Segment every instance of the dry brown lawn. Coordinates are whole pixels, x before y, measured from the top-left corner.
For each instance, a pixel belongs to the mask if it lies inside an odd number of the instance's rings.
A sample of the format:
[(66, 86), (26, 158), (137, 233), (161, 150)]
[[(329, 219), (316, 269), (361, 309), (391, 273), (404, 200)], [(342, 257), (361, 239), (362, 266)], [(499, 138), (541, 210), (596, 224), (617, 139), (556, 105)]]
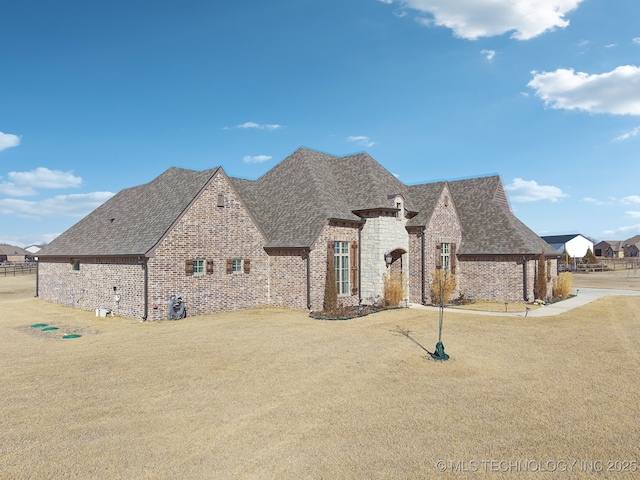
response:
[[(33, 298), (33, 279), (0, 279), (0, 479), (201, 479), (264, 478), (287, 479), (456, 478), (635, 478), (640, 460), (640, 297), (609, 297), (559, 316), (539, 318), (476, 316), (446, 310), (442, 339), (452, 359), (438, 363), (429, 357), (438, 336), (438, 312), (413, 309), (393, 310), (350, 321), (317, 321), (298, 310), (262, 309), (150, 323), (120, 318), (98, 318), (92, 313), (62, 307)], [(61, 327), (53, 333), (29, 327), (39, 322)], [(62, 340), (63, 332), (81, 333), (82, 338)]]

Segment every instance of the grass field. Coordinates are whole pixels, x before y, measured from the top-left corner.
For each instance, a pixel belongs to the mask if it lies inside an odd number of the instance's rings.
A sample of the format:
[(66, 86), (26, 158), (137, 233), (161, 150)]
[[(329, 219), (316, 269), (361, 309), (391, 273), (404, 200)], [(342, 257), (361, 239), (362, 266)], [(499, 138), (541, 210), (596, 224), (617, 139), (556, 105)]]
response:
[[(438, 312), (404, 308), (348, 321), (317, 321), (300, 311), (271, 308), (150, 323), (120, 318), (96, 318), (94, 313), (70, 309), (34, 299), (33, 278), (0, 278), (0, 379), (0, 479), (147, 479), (274, 478), (278, 479), (463, 478), (635, 478), (640, 460), (640, 297), (608, 297), (558, 316), (537, 318), (478, 316), (445, 311), (443, 338), (450, 361), (434, 362), (425, 350), (433, 351), (438, 335)], [(605, 277), (603, 283), (620, 288), (616, 281), (627, 282), (637, 289), (640, 279)], [(29, 327), (40, 321), (60, 328), (48, 333)], [(65, 332), (81, 333), (82, 338), (62, 340)]]

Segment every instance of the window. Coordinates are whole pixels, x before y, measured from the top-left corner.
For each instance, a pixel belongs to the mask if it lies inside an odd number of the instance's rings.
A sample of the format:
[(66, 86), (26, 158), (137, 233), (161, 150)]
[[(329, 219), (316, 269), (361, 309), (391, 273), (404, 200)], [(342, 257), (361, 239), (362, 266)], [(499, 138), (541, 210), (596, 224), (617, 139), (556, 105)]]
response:
[(450, 258), (451, 260), (450, 253), (450, 244), (448, 243), (442, 243), (441, 248), (441, 263), (442, 269), (447, 270), (449, 270), (451, 265)]
[(452, 275), (456, 273), (456, 243), (441, 243), (436, 245), (436, 269), (440, 269), (449, 270)]
[(339, 295), (345, 295), (349, 294), (349, 275), (350, 271), (349, 266), (349, 243), (338, 241), (334, 243), (334, 262), (336, 274), (337, 290)]
[(203, 259), (194, 259), (193, 262), (193, 274), (196, 275), (200, 274), (204, 274), (205, 270), (205, 260)]
[(402, 199), (398, 196), (395, 200), (395, 205), (398, 210), (396, 213), (396, 217), (399, 221), (400, 220), (404, 219), (404, 208)]
[(238, 273), (242, 272), (242, 259), (232, 259), (232, 272), (234, 273)]
[(80, 260), (72, 260), (71, 265), (71, 270), (74, 271), (79, 271), (80, 269)]

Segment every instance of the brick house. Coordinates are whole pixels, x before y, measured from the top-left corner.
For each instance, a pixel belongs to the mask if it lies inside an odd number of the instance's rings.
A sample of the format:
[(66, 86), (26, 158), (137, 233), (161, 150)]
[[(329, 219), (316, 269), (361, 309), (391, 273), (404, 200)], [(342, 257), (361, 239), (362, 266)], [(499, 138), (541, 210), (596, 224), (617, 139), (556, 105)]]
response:
[(557, 253), (513, 215), (499, 176), (406, 186), (366, 153), (339, 157), (301, 148), (255, 181), (229, 177), (220, 166), (203, 172), (171, 168), (149, 183), (123, 190), (39, 251), (37, 296), (42, 299), (86, 310), (108, 308), (120, 316), (153, 320), (169, 318), (168, 301), (173, 294), (182, 295), (189, 315), (193, 315), (270, 305), (322, 310), (328, 265), (335, 269), (340, 302), (347, 306), (372, 302), (383, 295), (383, 281), (388, 271), (402, 274), (407, 302), (429, 304), (432, 271), (443, 268), (456, 275), (459, 293), (472, 298), (505, 301), (532, 300), (538, 258), (543, 253), (548, 256), (548, 285), (557, 273)]

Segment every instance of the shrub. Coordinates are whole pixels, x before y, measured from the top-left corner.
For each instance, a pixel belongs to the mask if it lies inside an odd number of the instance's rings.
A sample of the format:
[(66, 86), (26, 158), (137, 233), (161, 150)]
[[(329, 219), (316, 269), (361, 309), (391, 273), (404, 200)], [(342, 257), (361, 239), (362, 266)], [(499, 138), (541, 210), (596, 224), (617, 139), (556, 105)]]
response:
[(594, 264), (598, 262), (597, 258), (589, 247), (583, 259), (584, 263)]
[(554, 298), (559, 298), (566, 299), (569, 295), (571, 290), (573, 279), (573, 274), (569, 272), (564, 272), (556, 277), (553, 285), (552, 292)]
[(384, 277), (384, 299), (387, 306), (397, 306), (404, 297), (404, 288), (402, 274), (397, 272), (395, 273), (390, 273)]
[(456, 277), (447, 270), (443, 269), (438, 269), (432, 272), (431, 296), (433, 305), (443, 305), (448, 303), (451, 296), (456, 288)]

